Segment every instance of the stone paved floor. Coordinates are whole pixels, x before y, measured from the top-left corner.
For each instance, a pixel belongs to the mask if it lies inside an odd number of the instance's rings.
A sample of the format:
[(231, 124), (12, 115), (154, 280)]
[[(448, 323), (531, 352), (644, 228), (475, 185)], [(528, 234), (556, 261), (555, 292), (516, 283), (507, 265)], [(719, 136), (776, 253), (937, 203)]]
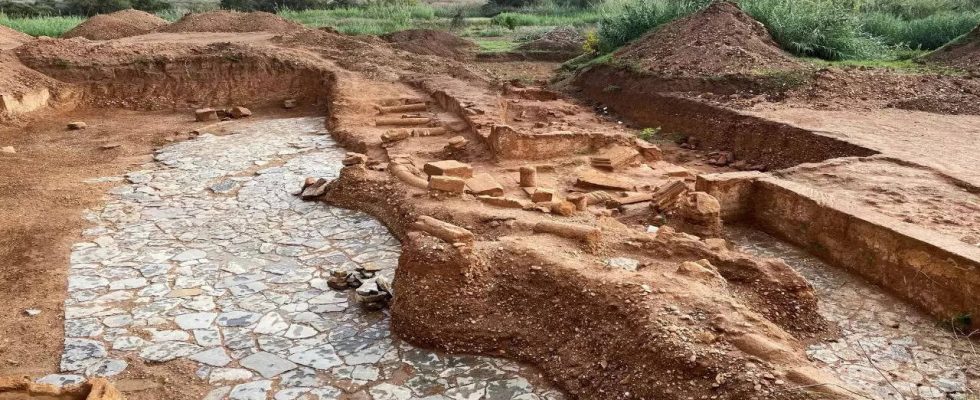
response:
[(951, 332), (938, 327), (932, 319), (915, 308), (848, 273), (830, 266), (790, 245), (781, 242), (759, 231), (738, 228), (731, 230), (731, 238), (736, 246), (747, 252), (767, 257), (780, 257), (807, 278), (814, 286), (820, 299), (819, 308), (820, 313), (840, 326), (843, 336), (837, 340), (810, 345), (807, 352), (811, 358), (823, 363), (843, 380), (873, 399), (980, 399), (980, 344), (955, 336)]
[(155, 363), (182, 358), (198, 363), (197, 376), (215, 389), (205, 399), (256, 399), (335, 398), (343, 392), (369, 394), (374, 400), (435, 399), (561, 399), (562, 394), (541, 384), (536, 372), (509, 361), (484, 357), (447, 355), (419, 349), (390, 336), (388, 314), (364, 310), (351, 301), (351, 294), (327, 288), (328, 270), (374, 263), (383, 269), (380, 274), (392, 279), (400, 244), (378, 222), (366, 215), (313, 202), (304, 202), (291, 195), (305, 176), (336, 177), (344, 153), (326, 134), (322, 117), (236, 122), (228, 136), (203, 135), (193, 140), (171, 145), (156, 154), (156, 161), (122, 178), (101, 178), (94, 181), (119, 181), (103, 207), (85, 216), (95, 225), (84, 232), (86, 242), (75, 243), (70, 258), (69, 295), (66, 301), (65, 348), (61, 363), (62, 373), (40, 379), (48, 383), (71, 383), (85, 376), (115, 376), (127, 368), (126, 356)]

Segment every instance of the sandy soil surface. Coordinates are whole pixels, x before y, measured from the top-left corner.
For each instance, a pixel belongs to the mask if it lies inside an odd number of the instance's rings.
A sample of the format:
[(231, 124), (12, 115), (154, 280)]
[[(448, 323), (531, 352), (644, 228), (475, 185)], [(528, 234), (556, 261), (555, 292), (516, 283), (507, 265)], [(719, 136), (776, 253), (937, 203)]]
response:
[(977, 150), (980, 146), (980, 116), (968, 115), (948, 115), (893, 109), (876, 110), (872, 112), (850, 111), (824, 111), (795, 108), (786, 108), (757, 112), (753, 114), (769, 119), (786, 123), (843, 139), (852, 143), (895, 157), (934, 168), (941, 172), (962, 180), (976, 187), (980, 187), (980, 171), (977, 167)]

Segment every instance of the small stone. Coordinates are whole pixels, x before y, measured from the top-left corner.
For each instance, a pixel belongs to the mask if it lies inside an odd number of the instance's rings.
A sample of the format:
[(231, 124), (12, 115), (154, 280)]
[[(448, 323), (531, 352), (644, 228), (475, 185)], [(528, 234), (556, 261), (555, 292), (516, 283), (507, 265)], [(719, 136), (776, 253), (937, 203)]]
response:
[(173, 257), (172, 260), (176, 262), (182, 262), (195, 260), (202, 259), (207, 257), (207, 253), (205, 251), (197, 249), (190, 249), (182, 252)]
[(0, 152), (5, 153), (11, 154), (15, 154), (16, 152), (15, 148), (12, 146), (5, 146), (1, 148), (0, 147)]
[(291, 109), (296, 108), (298, 104), (296, 99), (287, 99), (283, 101), (283, 108), (287, 109)]
[(214, 368), (209, 377), (209, 383), (214, 384), (218, 382), (235, 381), (242, 381), (251, 379), (254, 375), (251, 371), (241, 368)]
[(217, 323), (219, 326), (230, 327), (239, 327), (251, 325), (257, 321), (262, 317), (260, 314), (243, 311), (231, 311), (220, 314), (217, 319)]
[(503, 188), (490, 174), (484, 173), (480, 173), (465, 181), (467, 190), (475, 195), (499, 196), (503, 196), (504, 192)]
[(634, 259), (622, 257), (618, 257), (614, 258), (607, 259), (607, 264), (612, 268), (621, 269), (632, 272), (636, 272), (639, 266), (639, 261)]
[(195, 120), (199, 122), (203, 122), (207, 121), (218, 120), (217, 110), (212, 108), (204, 108), (195, 110)]
[(252, 112), (247, 108), (241, 106), (237, 106), (231, 108), (227, 113), (233, 118), (243, 118), (251, 116)]
[(258, 322), (257, 326), (255, 327), (254, 332), (260, 334), (276, 334), (285, 330), (290, 326), (278, 312), (269, 312), (262, 317)]
[(74, 121), (76, 122), (71, 122), (67, 124), (67, 128), (70, 130), (83, 130), (87, 128), (87, 124), (84, 122), (78, 121)]
[(27, 309), (24, 311), (25, 315), (33, 317), (34, 316), (41, 314), (41, 310), (37, 309)]
[(283, 336), (287, 338), (294, 339), (301, 339), (310, 337), (315, 336), (318, 332), (313, 328), (309, 326), (300, 324), (291, 324)]
[(66, 374), (50, 374), (36, 380), (36, 383), (53, 385), (59, 387), (77, 384), (85, 381), (85, 377), (80, 375)]
[(127, 368), (128, 364), (125, 360), (106, 359), (87, 368), (86, 373), (87, 376), (95, 376), (108, 377), (117, 375), (122, 372)]

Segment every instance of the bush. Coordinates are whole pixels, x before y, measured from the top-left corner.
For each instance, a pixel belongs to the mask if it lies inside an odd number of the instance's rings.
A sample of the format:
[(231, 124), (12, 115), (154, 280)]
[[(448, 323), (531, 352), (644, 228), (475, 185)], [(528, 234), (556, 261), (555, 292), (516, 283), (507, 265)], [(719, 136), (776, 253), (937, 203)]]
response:
[(67, 14), (73, 15), (92, 16), (98, 14), (105, 14), (126, 9), (133, 8), (129, 0), (67, 0), (64, 4), (62, 11)]
[(255, 11), (276, 12), (283, 9), (296, 10), (318, 9), (325, 8), (334, 3), (330, 0), (220, 0), (221, 8), (242, 11)]

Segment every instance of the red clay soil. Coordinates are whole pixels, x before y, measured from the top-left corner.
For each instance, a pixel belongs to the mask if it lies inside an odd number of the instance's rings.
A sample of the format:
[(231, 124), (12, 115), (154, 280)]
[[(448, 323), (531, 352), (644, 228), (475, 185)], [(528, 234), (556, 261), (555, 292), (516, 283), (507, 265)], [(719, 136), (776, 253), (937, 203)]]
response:
[(473, 57), (478, 46), (469, 40), (463, 39), (449, 32), (429, 29), (411, 29), (392, 33), (382, 36), (385, 41), (391, 43), (393, 47), (421, 55), (430, 55), (459, 60), (469, 59)]
[(948, 66), (967, 70), (980, 75), (980, 24), (974, 29), (965, 35), (935, 51), (926, 56), (925, 60), (929, 62), (933, 62)]
[(8, 49), (16, 47), (32, 39), (32, 37), (28, 35), (12, 29), (3, 25), (0, 25), (0, 50)]
[(158, 30), (162, 32), (257, 32), (261, 31), (281, 33), (290, 32), (305, 29), (302, 25), (287, 20), (277, 15), (265, 12), (250, 12), (246, 13), (222, 10), (199, 13), (190, 13), (185, 15), (177, 21)]
[(142, 11), (130, 9), (107, 14), (102, 14), (92, 17), (64, 34), (62, 38), (71, 38), (80, 37), (95, 40), (108, 40), (145, 34), (167, 25), (167, 21), (155, 15)]
[(802, 64), (780, 48), (763, 25), (741, 10), (736, 4), (726, 1), (714, 2), (703, 10), (665, 25), (632, 42), (615, 53), (615, 58), (654, 73), (670, 76), (713, 75), (739, 74), (763, 71), (792, 70), (801, 68)]

